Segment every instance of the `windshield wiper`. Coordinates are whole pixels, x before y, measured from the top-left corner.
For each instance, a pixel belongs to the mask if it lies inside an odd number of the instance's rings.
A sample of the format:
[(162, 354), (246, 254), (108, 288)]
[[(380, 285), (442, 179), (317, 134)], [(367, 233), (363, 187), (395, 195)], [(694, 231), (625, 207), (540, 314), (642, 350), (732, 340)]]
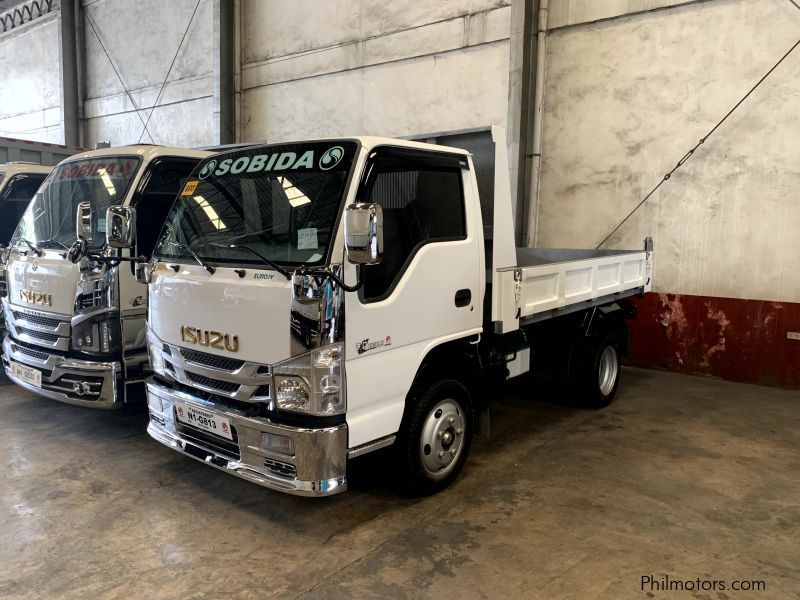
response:
[(47, 245), (52, 245), (54, 244), (61, 248), (65, 250), (69, 250), (69, 247), (59, 241), (54, 239), (49, 239), (51, 240), (45, 240), (39, 243), (40, 248), (41, 247), (45, 247)]
[(40, 257), (43, 255), (43, 251), (31, 242), (25, 238), (20, 236), (19, 240), (23, 241), (36, 256)]
[(246, 245), (212, 243), (211, 246), (230, 249), (240, 249), (248, 251), (271, 267), (286, 278), (288, 280), (292, 280), (292, 275), (282, 267), (273, 261), (267, 258), (252, 248)]
[(190, 244), (178, 244), (187, 250), (200, 265), (212, 275), (215, 273), (216, 269), (199, 256)]

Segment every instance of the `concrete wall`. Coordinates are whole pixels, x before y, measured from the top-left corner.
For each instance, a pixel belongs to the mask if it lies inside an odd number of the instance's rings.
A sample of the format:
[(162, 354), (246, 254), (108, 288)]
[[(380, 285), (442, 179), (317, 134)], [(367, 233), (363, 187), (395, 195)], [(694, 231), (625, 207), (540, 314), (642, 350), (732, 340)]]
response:
[[(196, 4), (196, 0), (172, 0), (168, 3), (157, 0), (84, 0), (85, 36), (86, 96), (84, 104), (86, 141), (91, 144), (106, 139), (115, 145), (138, 142), (149, 113), (155, 101)], [(213, 118), (213, 0), (202, 0), (148, 127), (151, 135), (145, 134), (140, 141), (170, 145), (195, 146), (214, 143)], [(112, 61), (133, 99), (128, 97), (112, 67)], [(105, 55), (98, 36), (111, 60)], [(92, 30), (89, 19), (93, 22), (96, 32)]]
[(502, 0), (405, 1), (387, 0), (310, 0), (300, 3), (293, 0), (243, 0), (242, 87), (241, 129), (243, 139), (276, 141), (290, 138), (362, 134), (402, 136), (476, 128), (506, 123), (508, 104), (510, 2)]
[(0, 136), (56, 143), (63, 143), (64, 139), (61, 112), (61, 92), (59, 59), (60, 53), (58, 14), (53, 13), (0, 35)]
[[(584, 247), (597, 245), (700, 137), (709, 130), (798, 38), (800, 11), (786, 0), (716, 0), (586, 24), (567, 10), (577, 2), (564, 0), (551, 6), (558, 30), (549, 32), (547, 45), (543, 164), (538, 225), (538, 245)], [(790, 58), (632, 219), (612, 239), (607, 247), (638, 247), (645, 234), (654, 235), (656, 246), (656, 290), (670, 293), (786, 301), (800, 301), (800, 262), (800, 152), (797, 105), (800, 94), (800, 51)], [(626, 2), (590, 3), (644, 5), (633, 0)]]
[[(553, 0), (551, 6), (546, 58), (543, 159), (537, 228), (539, 246), (593, 247), (600, 242), (688, 151), (800, 37), (800, 11), (789, 0), (713, 0), (698, 2)], [(610, 240), (606, 247), (638, 247), (645, 234), (655, 237), (655, 292), (636, 302), (639, 316), (633, 323), (633, 364), (771, 385), (800, 386), (800, 345), (788, 336), (800, 330), (800, 228), (800, 150), (796, 100), (800, 97), (800, 51), (794, 53)]]

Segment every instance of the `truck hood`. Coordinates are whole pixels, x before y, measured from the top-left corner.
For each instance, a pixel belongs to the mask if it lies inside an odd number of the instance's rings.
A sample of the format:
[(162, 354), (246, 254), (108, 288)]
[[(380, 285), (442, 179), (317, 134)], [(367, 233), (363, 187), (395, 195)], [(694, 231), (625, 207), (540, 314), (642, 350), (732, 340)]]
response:
[[(164, 263), (159, 263), (150, 286), (149, 299), (149, 323), (155, 334), (164, 342), (212, 354), (265, 364), (275, 364), (299, 352), (292, 341), (290, 317), (291, 285), (283, 276), (273, 271), (247, 269), (245, 277), (241, 278), (232, 268), (217, 268), (213, 276), (198, 265), (179, 265), (180, 270), (176, 273)], [(214, 332), (228, 337), (230, 347), (237, 351), (206, 345), (202, 345), (183, 339), (182, 328), (195, 328), (204, 338), (205, 332)]]
[(12, 252), (6, 267), (7, 275), (8, 299), (10, 303), (18, 306), (70, 317), (73, 315), (77, 288), (80, 277), (79, 266), (63, 258), (59, 251), (45, 250), (42, 257), (37, 257), (30, 251), (27, 256)]

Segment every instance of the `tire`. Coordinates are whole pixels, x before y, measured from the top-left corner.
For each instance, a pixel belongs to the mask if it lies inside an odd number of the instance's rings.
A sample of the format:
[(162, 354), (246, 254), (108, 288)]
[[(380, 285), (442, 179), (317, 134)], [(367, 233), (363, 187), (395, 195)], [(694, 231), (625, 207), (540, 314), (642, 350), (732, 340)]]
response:
[(607, 334), (596, 343), (592, 344), (580, 351), (573, 353), (570, 367), (573, 392), (582, 406), (596, 409), (606, 407), (614, 401), (619, 384), (620, 374), (620, 347), (618, 337), (612, 334)]
[(429, 384), (415, 385), (408, 397), (406, 413), (393, 449), (394, 457), (395, 487), (402, 495), (421, 496), (433, 494), (449, 486), (458, 476), (466, 460), (471, 444), (473, 429), (473, 413), (471, 397), (464, 385), (454, 379), (441, 379)]

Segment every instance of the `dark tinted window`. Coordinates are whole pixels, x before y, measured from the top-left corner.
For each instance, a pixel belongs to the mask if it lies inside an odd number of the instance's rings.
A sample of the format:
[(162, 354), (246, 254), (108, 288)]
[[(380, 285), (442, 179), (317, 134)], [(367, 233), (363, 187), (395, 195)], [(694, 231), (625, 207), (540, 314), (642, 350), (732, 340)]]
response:
[(19, 221), (37, 190), (47, 176), (46, 174), (21, 174), (10, 179), (0, 195), (0, 243), (6, 244), (13, 234)]
[(171, 209), (176, 197), (199, 160), (171, 158), (161, 158), (153, 161), (142, 179), (133, 205), (137, 210), (137, 251), (138, 255), (150, 256), (166, 219)]
[(457, 159), (445, 159), (418, 153), (388, 151), (384, 156), (377, 155), (366, 185), (365, 201), (378, 204), (383, 208), (384, 224), (384, 254), (381, 264), (366, 268), (363, 298), (368, 301), (382, 299), (391, 291), (418, 248), (430, 242), (464, 239), (466, 232), (461, 167)]

